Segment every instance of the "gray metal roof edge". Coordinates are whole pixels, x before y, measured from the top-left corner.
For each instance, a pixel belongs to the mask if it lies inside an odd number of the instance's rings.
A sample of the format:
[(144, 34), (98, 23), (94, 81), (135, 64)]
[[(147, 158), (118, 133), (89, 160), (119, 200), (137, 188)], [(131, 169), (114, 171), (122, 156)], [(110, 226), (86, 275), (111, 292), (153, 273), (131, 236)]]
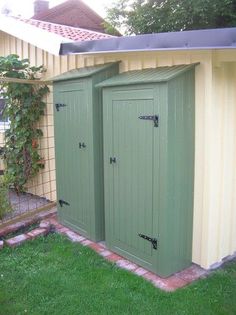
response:
[(196, 30), (176, 32), (161, 33), (119, 37), (107, 39), (89, 41), (68, 43), (61, 43), (60, 55), (75, 54), (98, 53), (140, 51), (167, 50), (190, 50), (197, 49), (195, 50), (210, 49), (236, 49), (236, 27), (231, 28), (208, 29), (200, 30)]
[(183, 68), (178, 71), (179, 72), (172, 75), (168, 78), (158, 79), (152, 79), (143, 81), (142, 84), (149, 84), (156, 83), (167, 82), (190, 70), (194, 68), (201, 63), (193, 63), (187, 65), (185, 64), (173, 66), (166, 66), (154, 68), (148, 68), (140, 70), (133, 70), (125, 72), (118, 74), (115, 76), (96, 84), (96, 87), (100, 88), (111, 87), (126, 85), (129, 85), (140, 84), (140, 81), (136, 81), (135, 79), (131, 82), (112, 82), (112, 81), (114, 78), (126, 73), (139, 72), (139, 71), (142, 72), (146, 70), (155, 69), (157, 70), (163, 68), (172, 68), (180, 66), (184, 66)]
[[(91, 66), (80, 68), (73, 69), (63, 73), (50, 79), (51, 81), (55, 82), (71, 80), (88, 77), (92, 75), (96, 74), (120, 63), (120, 61), (115, 61), (117, 62), (110, 62), (108, 63)], [(92, 69), (90, 68), (94, 68), (94, 71), (92, 71), (89, 73), (79, 73), (81, 69), (83, 71), (86, 69)], [(75, 74), (67, 77), (66, 76), (67, 74), (68, 76), (70, 72), (75, 72), (76, 69), (77, 71), (77, 73), (73, 73)]]

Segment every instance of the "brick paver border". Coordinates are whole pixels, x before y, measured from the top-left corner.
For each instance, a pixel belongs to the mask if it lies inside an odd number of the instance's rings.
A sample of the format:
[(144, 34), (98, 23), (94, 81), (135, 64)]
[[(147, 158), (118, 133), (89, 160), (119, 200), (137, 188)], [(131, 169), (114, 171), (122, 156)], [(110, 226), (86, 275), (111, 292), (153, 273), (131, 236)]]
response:
[(24, 227), (31, 225), (36, 222), (41, 221), (38, 228), (25, 233), (0, 242), (0, 251), (5, 246), (15, 247), (20, 245), (25, 241), (34, 239), (39, 236), (45, 235), (49, 233), (53, 230), (60, 234), (67, 236), (72, 242), (77, 242), (85, 246), (89, 247), (107, 260), (117, 265), (117, 267), (124, 269), (137, 275), (145, 279), (150, 282), (156, 287), (169, 292), (174, 291), (187, 285), (200, 278), (206, 277), (210, 272), (194, 264), (190, 267), (167, 278), (162, 278), (155, 274), (122, 257), (106, 248), (105, 244), (101, 243), (97, 243), (92, 241), (62, 225), (57, 221), (56, 214), (56, 208), (45, 212), (35, 216), (34, 217), (17, 223), (0, 230), (0, 237), (16, 231)]

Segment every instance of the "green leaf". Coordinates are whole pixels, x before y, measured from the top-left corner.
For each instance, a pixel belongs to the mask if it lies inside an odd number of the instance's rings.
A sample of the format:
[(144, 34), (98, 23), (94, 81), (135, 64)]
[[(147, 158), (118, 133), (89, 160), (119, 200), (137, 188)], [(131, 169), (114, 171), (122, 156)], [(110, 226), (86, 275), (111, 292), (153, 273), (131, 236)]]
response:
[[(11, 183), (17, 191), (23, 191), (28, 180), (37, 174), (43, 166), (42, 159), (38, 152), (38, 146), (33, 148), (32, 144), (35, 139), (43, 136), (43, 131), (35, 126), (44, 113), (46, 105), (43, 99), (49, 91), (48, 87), (44, 85), (34, 85), (15, 83), (3, 83), (0, 87), (3, 91), (2, 95), (6, 98), (6, 108), (3, 114), (10, 118), (10, 128), (5, 131), (5, 144), (3, 152), (3, 156), (6, 168), (5, 173), (11, 179)], [(0, 57), (0, 75), (13, 78), (38, 79), (39, 74), (46, 70), (42, 66), (36, 67), (30, 65), (28, 59), (20, 60), (18, 55), (10, 55), (6, 57)]]

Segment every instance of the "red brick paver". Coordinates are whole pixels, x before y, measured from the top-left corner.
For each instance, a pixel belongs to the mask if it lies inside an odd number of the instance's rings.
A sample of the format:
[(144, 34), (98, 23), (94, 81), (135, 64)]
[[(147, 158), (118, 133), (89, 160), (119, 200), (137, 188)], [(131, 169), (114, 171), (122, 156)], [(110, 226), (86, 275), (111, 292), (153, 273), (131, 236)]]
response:
[(37, 237), (41, 236), (46, 235), (48, 231), (46, 230), (48, 229), (42, 228), (37, 228), (25, 234), (27, 235), (29, 239), (35, 239)]
[(185, 281), (179, 278), (175, 275), (164, 279), (160, 278), (161, 279), (161, 283), (159, 284), (163, 285), (163, 289), (167, 291), (174, 291), (179, 288), (181, 288), (187, 285), (188, 283)]
[(29, 237), (27, 235), (23, 234), (16, 236), (5, 241), (6, 244), (10, 247), (14, 247), (18, 246), (24, 242), (25, 241), (29, 239)]
[(138, 266), (136, 264), (132, 263), (129, 261), (125, 259), (120, 259), (122, 260), (118, 260), (116, 263), (117, 266), (123, 269), (125, 269), (131, 271), (132, 271), (138, 268)]
[(92, 242), (92, 243), (88, 245), (88, 246), (94, 250), (98, 253), (102, 252), (103, 250), (104, 252), (104, 246), (103, 248), (100, 244)]
[(85, 240), (86, 239), (82, 236), (81, 236), (74, 232), (69, 230), (70, 231), (67, 231), (63, 234), (67, 235), (68, 238), (73, 242), (81, 242)]
[(122, 259), (122, 257), (114, 253), (109, 252), (111, 253), (109, 255), (105, 256), (107, 260), (111, 261), (112, 262), (117, 262), (117, 261)]
[(177, 277), (187, 282), (188, 283), (190, 283), (200, 278), (205, 276), (207, 274), (205, 270), (198, 266), (194, 264), (192, 266), (188, 268), (183, 270), (176, 274)]
[(50, 221), (46, 220), (42, 220), (39, 225), (40, 228), (43, 228), (47, 230), (48, 232), (50, 230), (51, 226), (51, 225)]
[(145, 269), (141, 267), (138, 267), (134, 272), (136, 275), (141, 276), (142, 276), (148, 273), (149, 272)]

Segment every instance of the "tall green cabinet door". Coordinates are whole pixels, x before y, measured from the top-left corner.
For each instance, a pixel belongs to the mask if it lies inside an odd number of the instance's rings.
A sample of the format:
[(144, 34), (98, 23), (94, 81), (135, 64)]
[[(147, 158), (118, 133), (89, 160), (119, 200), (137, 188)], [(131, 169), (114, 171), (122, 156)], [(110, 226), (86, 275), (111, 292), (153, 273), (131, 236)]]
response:
[[(149, 269), (155, 271), (155, 248), (157, 244), (154, 236), (153, 225), (153, 183), (154, 179), (153, 166), (155, 162), (154, 149), (154, 139), (158, 137), (158, 128), (154, 127), (157, 121), (145, 119), (149, 117), (157, 117), (158, 111), (157, 104), (153, 87), (130, 90), (124, 87), (117, 89), (114, 88), (110, 93), (104, 93), (104, 147), (105, 167), (106, 225), (106, 242), (109, 247), (120, 254)], [(145, 237), (153, 238), (153, 244), (150, 243)]]
[(104, 240), (104, 198), (103, 175), (103, 152), (102, 129), (102, 94), (101, 89), (95, 87), (96, 84), (118, 73), (118, 63), (112, 63), (103, 65), (72, 70), (57, 77), (53, 78), (55, 138), (56, 175), (58, 213), (60, 222), (94, 241)]
[(154, 161), (153, 150), (153, 142), (155, 131), (152, 123), (145, 123), (145, 121), (138, 118), (143, 115), (154, 115), (155, 111), (152, 89), (146, 91), (142, 91), (141, 97), (135, 93), (131, 92), (125, 93), (127, 100), (124, 100), (121, 94), (113, 100), (112, 106), (110, 107), (113, 126), (113, 131), (111, 135), (113, 138), (113, 148), (110, 148), (111, 158), (116, 159), (113, 163), (111, 159), (109, 166), (113, 168), (113, 209), (107, 230), (112, 229), (113, 237), (113, 246), (119, 249), (120, 253), (128, 256), (132, 255), (137, 262), (141, 262), (151, 268), (153, 263), (153, 249), (147, 241), (138, 236), (140, 234), (151, 236), (153, 235), (153, 166)]
[(89, 132), (87, 129), (89, 125), (89, 108), (87, 91), (86, 87), (87, 81), (82, 81), (77, 83), (61, 84), (55, 88), (55, 95), (54, 100), (56, 104), (62, 103), (64, 106), (55, 111), (56, 152), (57, 182), (57, 193), (59, 197), (58, 201), (60, 209), (59, 215), (61, 220), (67, 225), (70, 225), (80, 231), (84, 234), (88, 234), (88, 225), (90, 204), (91, 200), (90, 196), (93, 195), (93, 186), (89, 185), (89, 181), (91, 176), (90, 172), (89, 161), (91, 154), (91, 141), (89, 136)]
[(194, 65), (132, 71), (115, 76), (99, 84), (103, 89), (104, 159), (105, 205), (106, 245), (112, 250), (138, 264), (162, 276), (168, 276), (191, 265), (192, 252), (193, 179), (194, 175)]

